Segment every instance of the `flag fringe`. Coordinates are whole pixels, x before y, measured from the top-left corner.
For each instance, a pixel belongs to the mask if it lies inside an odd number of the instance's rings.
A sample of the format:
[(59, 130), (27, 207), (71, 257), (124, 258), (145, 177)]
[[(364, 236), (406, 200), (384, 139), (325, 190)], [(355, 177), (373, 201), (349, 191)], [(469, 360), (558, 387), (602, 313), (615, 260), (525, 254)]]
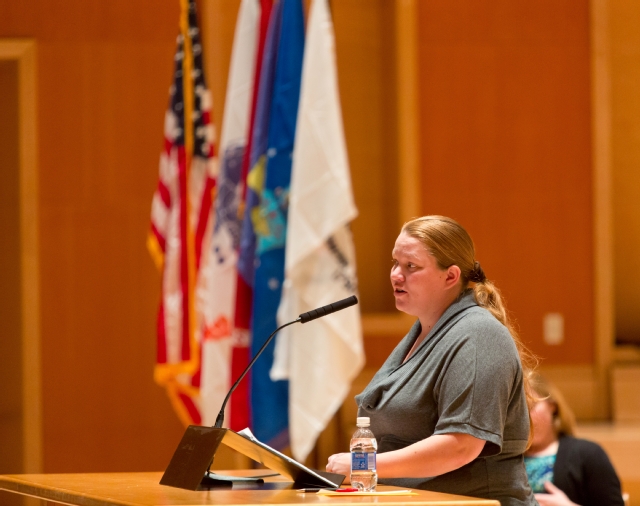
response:
[(157, 269), (161, 272), (163, 271), (164, 263), (164, 254), (156, 236), (151, 232), (148, 235), (146, 244), (149, 253)]
[(197, 360), (191, 360), (168, 364), (156, 364), (154, 371), (154, 381), (161, 386), (165, 386), (175, 379), (176, 376), (181, 374), (194, 375), (197, 371), (199, 367), (199, 355)]

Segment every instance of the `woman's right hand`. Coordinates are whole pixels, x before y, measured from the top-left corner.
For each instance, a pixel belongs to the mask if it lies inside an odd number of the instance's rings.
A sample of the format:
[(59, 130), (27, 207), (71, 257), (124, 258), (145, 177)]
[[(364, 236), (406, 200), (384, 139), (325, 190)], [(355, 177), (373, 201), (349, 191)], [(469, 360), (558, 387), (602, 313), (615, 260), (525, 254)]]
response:
[(326, 466), (326, 471), (328, 472), (340, 474), (346, 476), (344, 483), (350, 483), (351, 459), (351, 453), (338, 453), (340, 454), (335, 454), (329, 457), (328, 462)]

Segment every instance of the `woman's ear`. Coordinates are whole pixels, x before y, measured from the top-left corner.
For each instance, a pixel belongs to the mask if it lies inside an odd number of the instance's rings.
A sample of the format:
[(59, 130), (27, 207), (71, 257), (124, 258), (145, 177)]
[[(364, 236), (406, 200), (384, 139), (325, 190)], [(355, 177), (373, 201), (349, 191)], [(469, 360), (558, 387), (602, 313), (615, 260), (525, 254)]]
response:
[(461, 278), (461, 270), (458, 266), (454, 264), (447, 268), (445, 283), (448, 288), (457, 285)]

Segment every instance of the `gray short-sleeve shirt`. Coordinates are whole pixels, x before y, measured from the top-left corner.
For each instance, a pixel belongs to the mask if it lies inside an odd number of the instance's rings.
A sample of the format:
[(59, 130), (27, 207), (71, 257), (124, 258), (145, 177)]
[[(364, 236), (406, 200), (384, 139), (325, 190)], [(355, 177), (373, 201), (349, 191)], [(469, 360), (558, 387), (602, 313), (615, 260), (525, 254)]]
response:
[(435, 434), (465, 433), (486, 441), (483, 451), (477, 459), (457, 470), (435, 477), (380, 480), (384, 483), (500, 500), (502, 505), (537, 505), (529, 486), (522, 458), (529, 435), (529, 421), (520, 360), (513, 340), (507, 329), (485, 309), (478, 306), (471, 290), (467, 290), (449, 307), (410, 358), (402, 363), (421, 331), (420, 323), (416, 322), (407, 335), (398, 345), (362, 393), (356, 396), (360, 416), (370, 416), (372, 430), (378, 441), (380, 453), (402, 448)]

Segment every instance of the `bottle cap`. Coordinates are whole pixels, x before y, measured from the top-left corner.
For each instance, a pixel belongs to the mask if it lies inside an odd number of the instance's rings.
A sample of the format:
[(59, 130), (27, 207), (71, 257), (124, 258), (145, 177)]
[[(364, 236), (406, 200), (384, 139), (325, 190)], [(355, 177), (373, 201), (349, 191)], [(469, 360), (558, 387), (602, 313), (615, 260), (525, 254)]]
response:
[(369, 426), (370, 424), (370, 417), (357, 417), (357, 426)]

